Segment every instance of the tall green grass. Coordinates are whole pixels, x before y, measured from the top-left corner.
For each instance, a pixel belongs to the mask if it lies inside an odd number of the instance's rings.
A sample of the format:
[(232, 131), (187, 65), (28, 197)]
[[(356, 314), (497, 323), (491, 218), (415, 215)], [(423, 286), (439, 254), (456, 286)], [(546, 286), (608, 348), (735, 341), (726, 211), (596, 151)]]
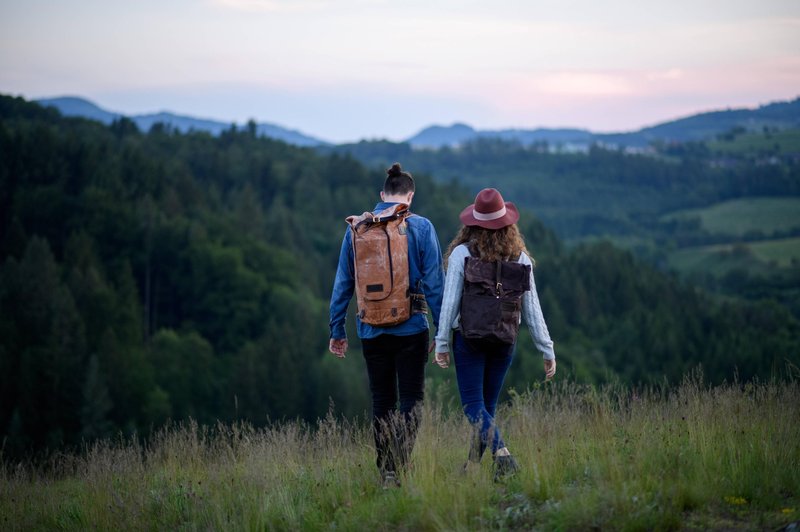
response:
[(22, 465), (4, 461), (0, 473), (0, 526), (5, 530), (165, 529), (262, 530), (310, 529), (441, 530), (508, 529), (580, 530), (590, 528), (630, 530), (671, 529), (765, 529), (800, 519), (800, 385), (795, 381), (704, 387), (699, 379), (688, 379), (678, 388), (634, 391), (620, 386), (597, 388), (563, 382), (513, 396), (497, 415), (506, 440), (523, 470), (505, 483), (493, 483), (490, 460), (466, 474), (461, 473), (471, 429), (458, 411), (431, 399), (426, 405), (410, 472), (404, 475), (401, 489), (381, 490), (367, 423), (329, 416), (315, 425), (288, 422), (259, 430), (244, 424), (202, 427), (190, 422), (165, 428), (145, 444), (136, 441), (98, 442), (81, 453), (54, 455), (38, 465)]

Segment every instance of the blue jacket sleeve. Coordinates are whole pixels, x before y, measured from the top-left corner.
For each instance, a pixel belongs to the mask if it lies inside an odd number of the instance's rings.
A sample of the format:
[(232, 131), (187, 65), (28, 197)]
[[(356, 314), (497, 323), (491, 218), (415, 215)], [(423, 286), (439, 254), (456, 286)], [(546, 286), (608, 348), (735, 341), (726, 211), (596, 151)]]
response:
[(422, 289), (429, 307), (432, 314), (434, 325), (438, 331), (439, 325), (439, 317), (442, 304), (442, 300), (444, 280), (444, 274), (442, 254), (435, 228), (429, 223), (427, 232), (421, 246), (422, 254)]
[(345, 324), (347, 309), (353, 294), (355, 285), (354, 272), (354, 261), (350, 230), (348, 228), (343, 239), (330, 303), (330, 337), (336, 339), (346, 339)]

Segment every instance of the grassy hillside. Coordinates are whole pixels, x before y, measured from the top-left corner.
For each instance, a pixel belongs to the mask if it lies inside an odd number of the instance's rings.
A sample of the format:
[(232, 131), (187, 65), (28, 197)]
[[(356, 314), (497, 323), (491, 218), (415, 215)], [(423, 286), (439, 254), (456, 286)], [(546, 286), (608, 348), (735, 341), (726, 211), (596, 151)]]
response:
[(662, 221), (679, 220), (685, 221), (695, 219), (700, 220), (700, 228), (710, 233), (734, 236), (740, 236), (756, 232), (766, 235), (771, 235), (777, 232), (787, 232), (793, 230), (800, 230), (800, 197), (766, 197), (764, 198), (745, 198), (718, 203), (704, 208), (678, 211), (662, 217)]
[(800, 262), (800, 238), (789, 238), (731, 244), (723, 244), (685, 248), (672, 253), (669, 258), (671, 265), (680, 271), (690, 272), (702, 270), (715, 275), (723, 275), (734, 268), (743, 268), (752, 273), (764, 273), (773, 268), (796, 268)]
[(800, 265), (800, 238), (788, 238), (752, 243), (749, 246), (755, 256), (764, 261), (773, 262), (780, 267), (793, 268)]
[(684, 248), (671, 253), (668, 260), (671, 267), (683, 273), (695, 273), (702, 272), (713, 276), (720, 277), (737, 268), (753, 272), (761, 272), (767, 269), (766, 265), (760, 263), (746, 244), (719, 244), (713, 245)]
[(713, 290), (718, 291), (726, 297), (735, 296), (761, 301), (771, 299), (786, 307), (797, 317), (800, 313), (800, 238), (792, 238), (690, 247), (671, 252), (667, 255), (669, 267), (685, 276), (698, 285)]
[(738, 134), (721, 135), (717, 139), (708, 142), (708, 146), (711, 151), (717, 153), (738, 155), (747, 154), (800, 155), (800, 129), (787, 129), (783, 130), (760, 132), (742, 132)]
[[(758, 300), (772, 299), (782, 304), (796, 316), (800, 316), (800, 245), (800, 197), (754, 197), (718, 203), (705, 208), (677, 211), (661, 218), (661, 223), (683, 229), (684, 246), (666, 248), (662, 251), (664, 263), (699, 286), (729, 296)], [(693, 232), (697, 237), (686, 236)]]
[(0, 520), (5, 530), (116, 528), (123, 523), (126, 529), (393, 530), (583, 530), (587, 529), (642, 530), (770, 530), (800, 519), (800, 386), (797, 381), (705, 388), (692, 378), (673, 390), (632, 390), (615, 387), (599, 389), (562, 383), (519, 396), (498, 415), (507, 441), (521, 463), (522, 472), (504, 484), (493, 484), (488, 460), (467, 475), (460, 473), (470, 430), (459, 413), (447, 414), (438, 403), (426, 408), (411, 471), (402, 478), (403, 488), (384, 491), (379, 488), (368, 431), (363, 423), (346, 423), (329, 416), (314, 427), (290, 423), (257, 430), (244, 425), (205, 427), (189, 424), (164, 429), (148, 445), (135, 442), (98, 443), (80, 454), (57, 454), (39, 470), (6, 462), (0, 470)]

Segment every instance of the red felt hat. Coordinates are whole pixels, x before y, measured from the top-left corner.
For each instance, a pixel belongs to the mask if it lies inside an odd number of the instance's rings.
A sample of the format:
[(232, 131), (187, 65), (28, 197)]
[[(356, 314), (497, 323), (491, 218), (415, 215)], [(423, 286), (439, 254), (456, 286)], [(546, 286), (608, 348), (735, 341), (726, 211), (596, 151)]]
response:
[(517, 222), (519, 218), (519, 214), (516, 207), (513, 203), (504, 201), (499, 191), (493, 188), (487, 188), (480, 191), (476, 197), (475, 202), (467, 207), (461, 212), (460, 217), (461, 222), (467, 226), (479, 226), (488, 229), (500, 229)]

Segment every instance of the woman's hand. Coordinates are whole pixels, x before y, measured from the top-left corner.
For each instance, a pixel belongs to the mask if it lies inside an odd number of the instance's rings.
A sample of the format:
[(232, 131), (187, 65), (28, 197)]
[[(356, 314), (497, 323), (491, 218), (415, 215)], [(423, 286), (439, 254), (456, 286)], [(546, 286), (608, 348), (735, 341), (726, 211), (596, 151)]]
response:
[(449, 351), (447, 352), (437, 352), (434, 357), (434, 362), (442, 368), (446, 368), (449, 367), (450, 357)]
[(550, 380), (554, 376), (556, 372), (556, 363), (555, 359), (550, 360), (544, 359), (544, 367), (546, 378), (546, 380)]

